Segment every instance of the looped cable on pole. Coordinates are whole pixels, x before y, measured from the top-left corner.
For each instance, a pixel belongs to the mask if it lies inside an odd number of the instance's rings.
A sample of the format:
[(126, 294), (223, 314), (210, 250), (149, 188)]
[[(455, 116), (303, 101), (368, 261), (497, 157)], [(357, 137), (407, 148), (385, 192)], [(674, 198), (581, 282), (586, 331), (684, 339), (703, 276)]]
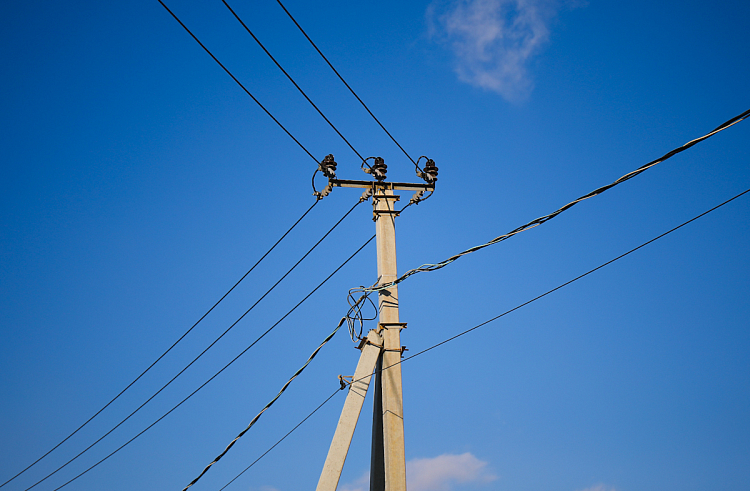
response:
[[(377, 319), (378, 309), (374, 302), (369, 298), (369, 294), (362, 295), (357, 299), (355, 300), (352, 294), (352, 289), (347, 297), (350, 307), (345, 316), (348, 325), (350, 336), (353, 342), (356, 342), (363, 339), (364, 322)], [(374, 311), (374, 316), (365, 318), (362, 311), (366, 301), (369, 301)], [(357, 329), (357, 324), (359, 325)]]

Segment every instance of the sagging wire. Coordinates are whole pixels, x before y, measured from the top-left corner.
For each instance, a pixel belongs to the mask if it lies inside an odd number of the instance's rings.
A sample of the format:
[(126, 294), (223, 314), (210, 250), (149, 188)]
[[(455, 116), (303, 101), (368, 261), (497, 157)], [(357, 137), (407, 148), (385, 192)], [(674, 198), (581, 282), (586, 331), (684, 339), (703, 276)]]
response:
[[(393, 364), (377, 369), (377, 373), (381, 373), (403, 363), (426, 353), (480, 328), (553, 293), (619, 260), (706, 215), (736, 199), (750, 192), (750, 188), (691, 219), (632, 249), (582, 274), (500, 314), (479, 324), (474, 326), (405, 358), (399, 360)], [(338, 388), (295, 426), (247, 467), (219, 490), (223, 490), (236, 480), (295, 431), (324, 405), (339, 393), (342, 389)], [(373, 375), (368, 375), (361, 379), (349, 382), (355, 383)]]
[(252, 348), (281, 323), (317, 291), (371, 242), (375, 239), (374, 234), (366, 241), (352, 254), (319, 284), (286, 313), (242, 351), (202, 384), (178, 403), (165, 413), (123, 444), (89, 467), (52, 491), (58, 491), (89, 472), (107, 460), (130, 444), (165, 418), (201, 390)]
[[(220, 298), (189, 328), (168, 348), (163, 353), (116, 395), (77, 428), (44, 454), (12, 477), (0, 485), (0, 489), (21, 475), (39, 462), (63, 444), (77, 433), (112, 404), (129, 389), (158, 363), (220, 304), (287, 236), (317, 204), (317, 199), (297, 220), (254, 264), (224, 295)], [(79, 456), (112, 432), (129, 418), (128, 417), (109, 431), (84, 451), (78, 454)], [(55, 471), (29, 488), (30, 489), (42, 482), (55, 473)], [(67, 463), (63, 466), (58, 468), (58, 470), (62, 469)], [(68, 462), (74, 461), (77, 456)]]
[(245, 429), (241, 431), (215, 459), (205, 467), (201, 473), (181, 491), (185, 491), (196, 483), (201, 477), (207, 473), (209, 469), (228, 453), (228, 452), (242, 436), (244, 436), (255, 424), (267, 409), (269, 409), (281, 396), (289, 386), (305, 369), (311, 362), (318, 353), (332, 338), (338, 331), (347, 319), (347, 317), (342, 317), (336, 327), (312, 353), (302, 367), (300, 367), (284, 385), (275, 397), (265, 405), (261, 411), (254, 417)]
[[(472, 247), (454, 255), (438, 263), (432, 264), (424, 264), (417, 268), (408, 271), (393, 281), (381, 284), (377, 282), (370, 287), (352, 288), (349, 293), (352, 297), (355, 293), (365, 294), (390, 288), (402, 282), (406, 279), (418, 273), (438, 270), (452, 263), (461, 257), (501, 242), (519, 233), (529, 230), (554, 218), (582, 201), (598, 195), (640, 174), (679, 153), (709, 138), (719, 132), (741, 121), (750, 117), (750, 109), (727, 121), (705, 135), (692, 140), (676, 148), (659, 158), (647, 163), (636, 169), (626, 174), (609, 184), (598, 188), (565, 205), (551, 213), (535, 219), (505, 234), (498, 236), (486, 243)], [(412, 205), (411, 201), (408, 206)]]

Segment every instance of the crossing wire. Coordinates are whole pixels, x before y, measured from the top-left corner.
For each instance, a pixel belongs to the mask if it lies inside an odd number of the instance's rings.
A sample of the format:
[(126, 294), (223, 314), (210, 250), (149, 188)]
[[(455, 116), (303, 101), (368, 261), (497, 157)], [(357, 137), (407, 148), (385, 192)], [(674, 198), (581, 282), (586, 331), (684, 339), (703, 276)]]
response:
[(256, 42), (297, 89), (328, 124), (360, 159), (363, 163), (365, 160), (362, 156), (334, 125), (323, 113), (318, 107), (280, 64), (268, 50), (227, 2), (226, 0), (221, 0), (224, 4)]
[(316, 200), (295, 222), (256, 262), (221, 298), (217, 301), (188, 329), (165, 351), (113, 398), (76, 429), (44, 454), (15, 475), (0, 485), (0, 488), (17, 478), (59, 447), (83, 428), (113, 403), (148, 372), (181, 341), (200, 323), (250, 274), (305, 217), (315, 206), (320, 200)]
[(354, 293), (360, 292), (364, 295), (389, 288), (418, 273), (438, 270), (452, 263), (461, 257), (480, 250), (503, 241), (519, 233), (529, 230), (554, 218), (582, 201), (598, 195), (640, 174), (677, 154), (682, 152), (707, 139), (719, 132), (750, 117), (750, 109), (727, 121), (705, 135), (692, 140), (660, 157), (639, 167), (609, 184), (598, 188), (565, 205), (553, 212), (533, 220), (508, 233), (499, 236), (484, 244), (472, 247), (452, 256), (441, 262), (434, 264), (425, 264), (417, 268), (408, 271), (393, 281), (374, 285), (367, 288), (354, 288), (349, 292)]
[(204, 50), (235, 82), (270, 118), (306, 153), (317, 163), (319, 162), (307, 149), (304, 145), (297, 140), (265, 107), (260, 101), (253, 96), (250, 92), (218, 59), (188, 28), (166, 5), (162, 0), (158, 0), (159, 2), (185, 30)]
[(241, 431), (217, 457), (203, 469), (203, 471), (181, 491), (185, 491), (199, 481), (202, 476), (206, 474), (211, 467), (219, 461), (222, 457), (226, 455), (239, 439), (247, 433), (255, 424), (267, 409), (269, 409), (281, 396), (289, 386), (304, 370), (311, 362), (324, 345), (327, 344), (338, 331), (347, 319), (346, 317), (342, 317), (336, 327), (313, 352), (306, 361), (292, 376), (284, 385), (275, 397), (269, 402), (263, 408), (251, 421), (246, 428)]
[[(750, 192), (750, 188), (671, 229), (584, 273), (502, 313), (440, 342), (422, 350), (395, 363), (377, 370), (376, 373), (380, 373), (439, 347), (480, 328), (497, 320), (536, 301), (581, 279), (619, 260), (714, 211)], [(334, 392), (275, 443), (232, 479), (218, 490), (222, 491), (236, 480), (288, 437), (343, 389), (338, 387)], [(353, 380), (349, 386), (373, 375), (368, 375), (361, 379)]]
[(376, 235), (373, 235), (309, 293), (270, 327), (237, 355), (196, 389), (156, 420), (129, 440), (113, 451), (74, 477), (52, 491), (57, 491), (78, 479), (114, 455), (127, 446), (165, 418), (212, 381), (247, 352), (307, 300), (374, 239)]
[(220, 489), (217, 491), (222, 491), (231, 484), (264, 457), (272, 450), (281, 443), (297, 429), (333, 398), (343, 388), (341, 388), (332, 394), (318, 406), (282, 437), (242, 471)]
[(328, 59), (322, 52), (305, 31), (280, 0), (276, 1), (297, 27), (338, 77), (370, 115), (390, 138), (414, 165), (417, 166), (417, 162), (410, 156), (396, 139), (390, 133), (362, 100), (345, 80)]
[(83, 450), (40, 480), (25, 490), (28, 491), (58, 472), (77, 459), (104, 439), (138, 412), (179, 377), (231, 330), (288, 276), (304, 259), (308, 257), (327, 236), (360, 204), (365, 200), (360, 198), (300, 259), (233, 323), (223, 332), (216, 338), (200, 353), (167, 382), (138, 407), (103, 435)]

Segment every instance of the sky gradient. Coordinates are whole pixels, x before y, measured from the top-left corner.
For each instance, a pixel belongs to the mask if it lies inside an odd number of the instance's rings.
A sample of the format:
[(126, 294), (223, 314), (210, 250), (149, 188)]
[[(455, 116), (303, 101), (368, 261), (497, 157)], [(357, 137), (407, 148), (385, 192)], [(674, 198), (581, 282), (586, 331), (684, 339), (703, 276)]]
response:
[[(2, 162), (0, 232), (0, 484), (24, 469), (83, 423), (132, 381), (207, 311), (314, 202), (310, 180), (317, 164), (256, 105), (155, 0), (125, 4), (34, 1), (2, 5)], [(440, 167), (435, 195), (396, 219), (399, 272), (435, 262), (513, 229), (635, 169), (749, 109), (750, 5), (746, 2), (603, 2), (520, 0), (317, 3), (288, 0), (285, 5), (355, 91), (412, 157), (427, 155)], [(606, 268), (448, 344), (402, 364), (409, 491), (532, 490), (584, 491), (745, 490), (750, 479), (750, 195), (746, 195)], [(601, 264), (750, 188), (750, 122), (745, 121), (531, 230), (399, 285), (404, 343), (412, 354), (485, 321)], [(247, 425), (346, 314), (348, 289), (376, 281), (374, 244), (370, 244), (234, 364), (142, 436), (64, 490), (182, 489)], [(152, 395), (249, 308), (358, 201), (357, 190), (335, 188), (227, 298), (146, 375), (81, 431), (3, 489), (24, 491), (91, 444)], [(34, 489), (52, 491), (119, 447), (187, 396), (289, 311), (375, 233), (369, 201), (358, 206), (300, 265), (194, 365), (108, 437)], [(356, 155), (294, 88), (221, 2), (174, 1), (166, 4), (317, 160), (332, 152), (342, 179), (366, 179)], [(416, 182), (413, 165), (364, 110), (273, 0), (229, 4), (362, 156), (383, 156), (391, 180)], [(359, 352), (342, 330), (238, 444), (191, 489), (219, 490), (338, 388), (338, 374), (353, 374)], [(341, 392), (227, 490), (291, 491), (315, 487), (344, 399)], [(363, 491), (367, 486), (372, 402), (368, 396), (338, 489)]]

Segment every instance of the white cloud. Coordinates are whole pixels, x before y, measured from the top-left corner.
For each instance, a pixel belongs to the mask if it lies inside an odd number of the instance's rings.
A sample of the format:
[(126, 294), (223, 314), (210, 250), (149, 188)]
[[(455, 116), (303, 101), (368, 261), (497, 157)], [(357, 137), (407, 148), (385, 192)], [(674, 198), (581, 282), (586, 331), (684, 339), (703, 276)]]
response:
[(578, 491), (617, 491), (612, 487), (608, 487), (601, 483)]
[(369, 491), (369, 472), (365, 472), (360, 478), (355, 481), (351, 483), (346, 484), (337, 488), (338, 491)]
[(407, 488), (411, 491), (450, 491), (455, 484), (486, 483), (493, 481), (498, 478), (487, 470), (487, 462), (480, 460), (469, 452), (459, 455), (445, 454), (432, 458), (424, 458), (411, 460), (407, 464)]
[(533, 57), (549, 39), (549, 24), (556, 13), (557, 0), (436, 0), (428, 9), (427, 14), (432, 37), (449, 45), (456, 56), (456, 71), (460, 80), (479, 87), (497, 92), (508, 101), (520, 101), (527, 98), (533, 88), (533, 83), (528, 71), (528, 64)]
[[(498, 478), (487, 470), (487, 462), (480, 460), (468, 452), (460, 455), (446, 454), (431, 458), (424, 458), (414, 459), (407, 462), (407, 490), (412, 491), (451, 491), (456, 484), (482, 484), (494, 481)], [(339, 487), (340, 491), (369, 491), (369, 475), (367, 471), (362, 477), (355, 481)]]

